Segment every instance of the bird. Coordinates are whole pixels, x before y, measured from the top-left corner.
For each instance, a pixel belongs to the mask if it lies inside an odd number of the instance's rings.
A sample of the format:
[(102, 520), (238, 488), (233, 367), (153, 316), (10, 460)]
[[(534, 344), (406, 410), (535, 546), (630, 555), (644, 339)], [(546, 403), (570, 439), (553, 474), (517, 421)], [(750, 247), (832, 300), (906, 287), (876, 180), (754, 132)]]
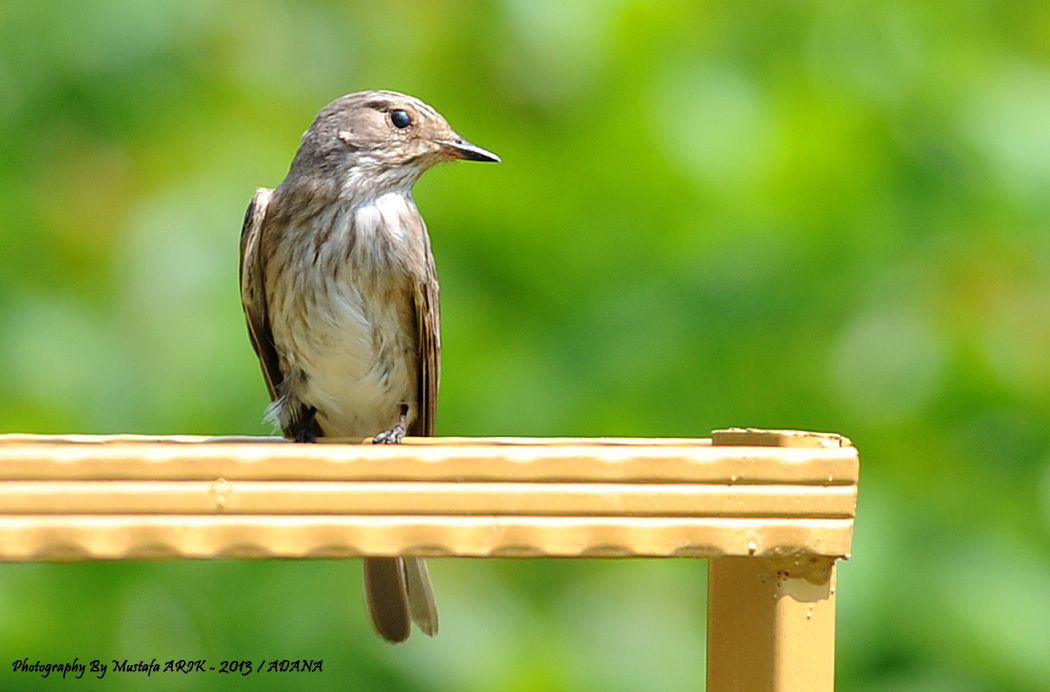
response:
[[(286, 177), (275, 189), (258, 188), (245, 213), (240, 243), (240, 289), (249, 335), (272, 401), (266, 413), (288, 439), (308, 444), (320, 437), (372, 438), (374, 444), (398, 444), (405, 435), (434, 436), (441, 358), (439, 285), (427, 227), (412, 196), (413, 186), (423, 173), (436, 164), (456, 160), (500, 162), (499, 156), (462, 138), (435, 109), (415, 97), (393, 91), (373, 90), (348, 93), (323, 107), (303, 135)], [(395, 644), (408, 639), (412, 622), (428, 636), (438, 633), (437, 609), (425, 561), (419, 557), (366, 557), (363, 561), (363, 581), (370, 619), (379, 636)]]

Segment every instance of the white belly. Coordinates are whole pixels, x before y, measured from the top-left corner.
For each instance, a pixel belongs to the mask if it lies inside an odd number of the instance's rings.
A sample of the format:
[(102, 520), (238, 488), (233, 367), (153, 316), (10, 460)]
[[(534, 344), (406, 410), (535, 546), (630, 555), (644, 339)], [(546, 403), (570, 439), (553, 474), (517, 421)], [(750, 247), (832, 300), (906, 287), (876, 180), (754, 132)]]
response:
[(414, 351), (409, 348), (398, 311), (393, 304), (365, 304), (355, 289), (344, 286), (335, 291), (339, 298), (331, 305), (322, 326), (311, 328), (309, 339), (297, 339), (298, 365), (305, 377), (295, 394), (302, 402), (317, 409), (317, 418), (326, 436), (370, 436), (391, 428), (398, 422), (402, 402), (415, 409), (416, 373), (417, 366)]

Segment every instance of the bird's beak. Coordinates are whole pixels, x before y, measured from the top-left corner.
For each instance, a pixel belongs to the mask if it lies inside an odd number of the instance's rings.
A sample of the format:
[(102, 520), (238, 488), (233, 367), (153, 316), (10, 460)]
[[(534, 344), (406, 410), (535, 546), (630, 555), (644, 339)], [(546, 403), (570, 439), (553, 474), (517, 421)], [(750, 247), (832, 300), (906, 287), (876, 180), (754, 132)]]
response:
[(451, 157), (460, 159), (485, 162), (501, 162), (500, 157), (494, 153), (471, 143), (458, 135), (453, 135), (453, 137), (440, 141), (443, 150)]

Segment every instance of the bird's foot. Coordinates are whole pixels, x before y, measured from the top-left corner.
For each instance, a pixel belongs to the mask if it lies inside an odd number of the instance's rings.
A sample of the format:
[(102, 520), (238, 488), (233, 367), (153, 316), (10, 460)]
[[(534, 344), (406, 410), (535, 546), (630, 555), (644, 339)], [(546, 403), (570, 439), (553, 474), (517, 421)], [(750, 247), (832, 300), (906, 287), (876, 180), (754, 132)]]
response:
[(399, 444), (406, 433), (406, 428), (399, 424), (374, 436), (373, 440), (373, 444)]
[(390, 429), (379, 433), (373, 437), (373, 444), (399, 444), (407, 432), (406, 420), (407, 416), (408, 408), (407, 404), (402, 404), (400, 414), (399, 422)]
[(307, 409), (304, 406), (304, 409), (298, 418), (294, 421), (295, 433), (292, 437), (293, 441), (297, 443), (316, 443), (317, 435), (318, 430), (315, 421), (317, 410), (314, 406)]

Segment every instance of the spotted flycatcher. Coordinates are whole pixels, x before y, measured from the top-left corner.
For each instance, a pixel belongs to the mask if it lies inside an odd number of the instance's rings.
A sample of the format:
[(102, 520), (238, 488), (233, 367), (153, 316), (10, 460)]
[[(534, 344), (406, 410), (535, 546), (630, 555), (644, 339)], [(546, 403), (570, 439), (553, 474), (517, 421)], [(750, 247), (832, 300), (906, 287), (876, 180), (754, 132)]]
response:
[[(241, 295), (251, 340), (260, 361), (272, 402), (268, 412), (288, 438), (307, 443), (319, 437), (372, 437), (375, 443), (398, 443), (404, 435), (434, 435), (440, 366), (439, 287), (427, 229), (411, 194), (420, 175), (437, 163), (458, 159), (498, 162), (500, 157), (459, 137), (440, 114), (417, 98), (390, 91), (365, 91), (346, 95), (322, 108), (302, 138), (286, 179), (275, 189), (259, 188), (247, 209), (241, 237)], [(438, 632), (437, 612), (425, 561), (418, 557), (367, 558), (363, 561), (366, 598), (373, 625), (383, 638), (396, 643), (407, 639), (412, 620), (429, 636)]]

